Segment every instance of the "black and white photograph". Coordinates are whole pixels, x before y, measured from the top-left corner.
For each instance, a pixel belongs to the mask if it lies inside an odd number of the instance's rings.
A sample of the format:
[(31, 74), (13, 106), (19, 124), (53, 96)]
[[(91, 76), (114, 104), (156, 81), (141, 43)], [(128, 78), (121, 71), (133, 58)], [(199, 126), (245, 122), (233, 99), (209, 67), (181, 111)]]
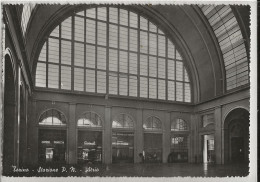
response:
[(228, 180), (256, 181), (257, 120), (256, 115), (256, 77), (256, 40), (255, 21), (256, 5), (253, 1), (241, 4), (208, 2), (204, 3), (137, 3), (109, 2), (105, 3), (83, 2), (75, 3), (63, 1), (43, 3), (36, 1), (13, 3), (4, 0), (1, 4), (1, 48), (0, 121), (1, 139), (0, 152), (1, 156), (0, 175), (3, 181), (28, 180), (36, 181), (42, 179), (54, 181), (64, 179), (69, 181), (80, 180), (134, 180), (150, 179), (154, 181), (165, 179), (170, 181), (183, 180)]

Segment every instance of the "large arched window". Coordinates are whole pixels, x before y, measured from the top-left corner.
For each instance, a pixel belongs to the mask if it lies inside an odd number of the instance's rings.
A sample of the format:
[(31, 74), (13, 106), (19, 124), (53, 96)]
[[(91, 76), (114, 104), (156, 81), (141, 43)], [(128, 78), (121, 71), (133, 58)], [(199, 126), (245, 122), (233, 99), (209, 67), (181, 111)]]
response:
[(187, 131), (188, 129), (187, 123), (182, 119), (178, 119), (174, 121), (171, 123), (171, 131)]
[(66, 19), (52, 31), (42, 48), (38, 60), (36, 72), (36, 87), (41, 87), (104, 94), (145, 98), (184, 102), (191, 102), (191, 91), (190, 80), (182, 57), (170, 39), (152, 22), (136, 13), (115, 7), (99, 7), (85, 10), (74, 14)]
[(51, 109), (46, 111), (40, 116), (39, 123), (39, 125), (49, 125), (56, 126), (54, 125), (59, 126), (66, 125), (66, 120), (64, 114), (63, 114), (59, 111), (55, 109)]
[(101, 127), (102, 125), (101, 119), (96, 113), (92, 112), (86, 112), (88, 113), (84, 113), (80, 118), (78, 121), (78, 126), (81, 127)]
[(125, 114), (121, 114), (117, 116), (113, 119), (112, 126), (112, 128), (133, 128), (134, 126), (134, 122), (133, 120), (129, 115)]
[(146, 130), (162, 130), (162, 125), (161, 121), (156, 117), (152, 116), (148, 118), (147, 119), (143, 125), (143, 128)]

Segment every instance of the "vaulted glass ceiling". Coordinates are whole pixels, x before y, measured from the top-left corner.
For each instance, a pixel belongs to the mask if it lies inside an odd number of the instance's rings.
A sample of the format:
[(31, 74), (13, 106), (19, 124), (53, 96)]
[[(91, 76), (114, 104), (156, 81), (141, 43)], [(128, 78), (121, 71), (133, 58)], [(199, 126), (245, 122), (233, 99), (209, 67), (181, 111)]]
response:
[(74, 14), (66, 19), (53, 30), (43, 46), (38, 59), (35, 82), (37, 87), (42, 87), (51, 89), (68, 90), (82, 92), (124, 96), (184, 102), (191, 102), (191, 91), (190, 80), (182, 58), (175, 46), (154, 23), (135, 13), (127, 10), (114, 7), (99, 7), (85, 10)]
[(203, 13), (206, 17), (214, 32), (216, 36), (221, 50), (223, 55), (224, 62), (226, 74), (226, 89), (229, 90), (245, 85), (249, 83), (249, 63), (245, 46), (244, 39), (242, 34), (238, 23), (230, 6), (224, 5), (199, 5)]

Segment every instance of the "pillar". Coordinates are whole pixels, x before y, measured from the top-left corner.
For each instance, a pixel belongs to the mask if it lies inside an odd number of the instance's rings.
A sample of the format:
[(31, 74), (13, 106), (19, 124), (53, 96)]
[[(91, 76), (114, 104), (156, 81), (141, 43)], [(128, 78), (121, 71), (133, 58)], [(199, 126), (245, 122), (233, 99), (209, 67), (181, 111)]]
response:
[(103, 147), (102, 147), (104, 152), (103, 163), (107, 164), (111, 164), (112, 162), (112, 144), (111, 140), (112, 134), (111, 125), (111, 108), (110, 106), (106, 106), (105, 109), (105, 120), (104, 125), (103, 142)]
[(143, 151), (143, 124), (142, 120), (143, 112), (141, 108), (138, 108), (137, 111), (136, 123), (135, 130), (134, 144), (135, 146), (134, 145), (135, 150), (134, 157), (134, 163), (140, 163), (142, 161), (140, 157), (139, 158), (139, 153), (142, 153)]
[(170, 116), (170, 112), (166, 112), (165, 115), (164, 125), (163, 132), (163, 156), (162, 161), (163, 163), (167, 163), (168, 159), (168, 155), (170, 154), (171, 140), (170, 141), (171, 135), (171, 127)]
[(196, 163), (198, 163), (200, 159), (200, 147), (199, 149), (200, 143), (198, 127), (198, 119), (197, 115), (193, 114), (191, 116), (191, 121), (190, 125), (191, 127), (190, 142), (190, 146), (189, 150), (191, 150), (191, 157), (190, 161)]
[(221, 107), (216, 107), (214, 112), (215, 126), (215, 136), (214, 141), (215, 139), (214, 144), (215, 150), (216, 164), (221, 164), (222, 162), (222, 154), (223, 156), (222, 149), (222, 118)]
[(76, 104), (72, 103), (70, 103), (69, 106), (69, 119), (67, 123), (68, 125), (68, 134), (67, 138), (68, 148), (68, 163), (71, 164), (76, 164), (77, 162), (77, 141), (76, 137), (77, 132), (76, 131), (77, 125), (76, 116), (75, 118), (76, 108)]

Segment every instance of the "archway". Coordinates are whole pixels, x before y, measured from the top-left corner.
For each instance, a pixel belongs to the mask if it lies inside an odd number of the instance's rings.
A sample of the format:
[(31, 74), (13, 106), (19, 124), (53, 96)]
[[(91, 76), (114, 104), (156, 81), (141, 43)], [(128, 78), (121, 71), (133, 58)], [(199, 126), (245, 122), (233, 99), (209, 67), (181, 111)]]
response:
[(16, 104), (15, 103), (15, 81), (14, 72), (12, 64), (10, 57), (7, 54), (5, 57), (5, 63), (4, 92), (4, 129), (3, 134), (4, 132), (3, 149), (3, 173), (6, 174), (12, 167), (12, 165), (15, 165), (15, 139), (14, 135), (15, 117)]
[(232, 110), (227, 116), (225, 120), (224, 127), (225, 131), (224, 132), (224, 162), (227, 163), (245, 163), (249, 161), (249, 112), (246, 110), (241, 108), (237, 108), (237, 109)]

